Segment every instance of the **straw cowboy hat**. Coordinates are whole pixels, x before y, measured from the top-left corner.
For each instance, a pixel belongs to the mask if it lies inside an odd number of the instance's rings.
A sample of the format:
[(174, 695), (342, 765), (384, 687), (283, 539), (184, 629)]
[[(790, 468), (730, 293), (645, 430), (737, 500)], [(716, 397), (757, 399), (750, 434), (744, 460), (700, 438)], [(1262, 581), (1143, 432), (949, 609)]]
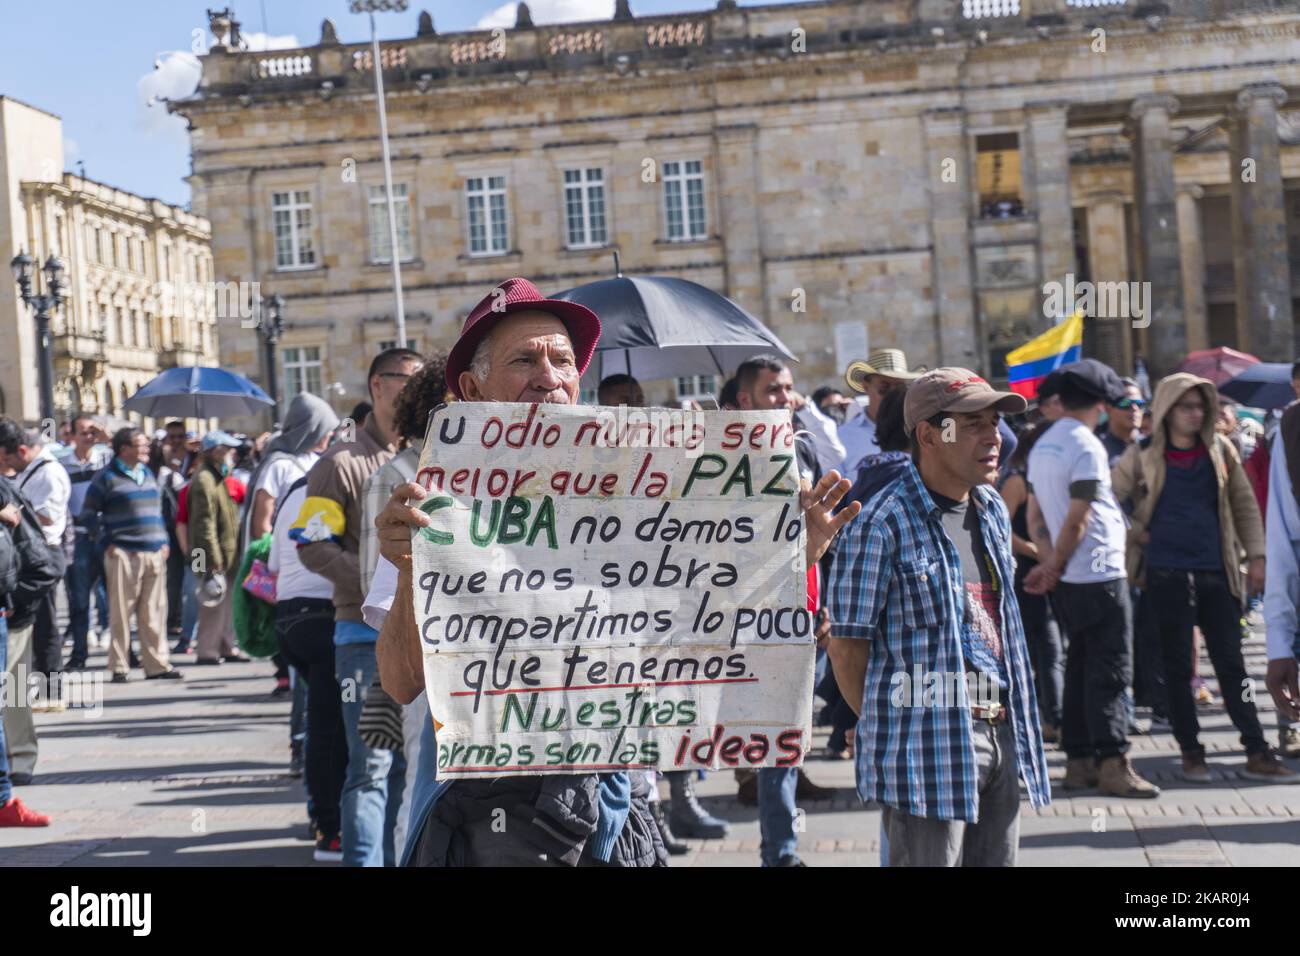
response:
[(906, 382), (912, 381), (919, 377), (921, 372), (908, 370), (905, 354), (901, 349), (885, 348), (870, 352), (867, 361), (853, 361), (845, 372), (845, 381), (850, 388), (861, 393), (866, 391), (866, 384), (870, 377), (880, 375)]

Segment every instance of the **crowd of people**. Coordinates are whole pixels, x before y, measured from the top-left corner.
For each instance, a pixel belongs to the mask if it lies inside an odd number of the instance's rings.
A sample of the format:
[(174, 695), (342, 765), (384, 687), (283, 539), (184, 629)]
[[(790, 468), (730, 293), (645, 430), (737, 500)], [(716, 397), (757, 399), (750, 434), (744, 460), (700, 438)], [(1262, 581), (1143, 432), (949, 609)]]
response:
[[(790, 411), (804, 496), (809, 610), (815, 613), (817, 722), (830, 728), (825, 757), (854, 762), (859, 797), (882, 805), (881, 860), (890, 865), (1014, 865), (1023, 788), (1033, 806), (1051, 801), (1045, 746), (1064, 751), (1063, 789), (1145, 800), (1161, 793), (1128, 758), (1132, 734), (1172, 732), (1188, 783), (1212, 781), (1197, 710), (1214, 701), (1196, 666), (1203, 646), (1245, 753), (1242, 775), (1275, 783), (1297, 778), (1278, 755), (1300, 756), (1296, 634), (1300, 574), (1300, 405), (1246, 426), (1209, 381), (1181, 372), (1158, 381), (1152, 394), (1092, 358), (1065, 365), (1043, 380), (1032, 403), (963, 368), (912, 369), (899, 349), (880, 349), (847, 369), (846, 392), (828, 385), (804, 397), (781, 358), (759, 354), (741, 363), (717, 394), (721, 409)], [(344, 419), (310, 393), (293, 397), (276, 432), (249, 439), (216, 429), (199, 436), (175, 420), (152, 437), (131, 426), (107, 435), (89, 415), (73, 418), (59, 442), (0, 418), (0, 587), (6, 598), (4, 664), (49, 676), (87, 668), (89, 651), (104, 639), (111, 681), (182, 679), (176, 658), (193, 654), (188, 666), (220, 666), (272, 655), (278, 669), (272, 694), (291, 697), (290, 767), (304, 778), (316, 859), (354, 865), (663, 865), (693, 840), (725, 837), (729, 824), (705, 809), (688, 770), (438, 781), (435, 736), (412, 597), (411, 533), (429, 522), (415, 478), (429, 413), (441, 403), (487, 401), (574, 404), (601, 332), (598, 318), (583, 306), (547, 299), (524, 279), (509, 279), (478, 303), (449, 352), (391, 348), (374, 357), (366, 378), (369, 400)], [(797, 801), (829, 795), (798, 766), (735, 772), (738, 800), (758, 808), (763, 866), (799, 866)], [(32, 779), (38, 749), (30, 708), (6, 708), (0, 747), (0, 827), (49, 824), (11, 792)], [(1276, 750), (1262, 728), (1241, 644), (1262, 599), (1279, 727)], [(643, 385), (625, 373), (600, 382), (598, 404), (645, 406)], [(957, 677), (901, 693), (899, 674)], [(58, 582), (67, 592), (68, 626), (57, 629)], [(53, 692), (37, 708), (61, 706)]]

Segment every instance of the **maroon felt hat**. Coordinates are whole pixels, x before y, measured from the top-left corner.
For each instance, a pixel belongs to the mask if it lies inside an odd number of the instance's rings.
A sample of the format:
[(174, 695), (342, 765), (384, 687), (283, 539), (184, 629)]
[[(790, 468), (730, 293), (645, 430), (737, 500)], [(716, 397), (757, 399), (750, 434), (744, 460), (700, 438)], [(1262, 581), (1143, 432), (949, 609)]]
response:
[(545, 298), (534, 284), (526, 279), (517, 277), (504, 280), (478, 303), (466, 318), (459, 337), (449, 353), (446, 370), (446, 382), (449, 390), (459, 399), (464, 399), (458, 383), (461, 373), (468, 370), (478, 344), (502, 318), (513, 313), (531, 310), (549, 313), (563, 323), (569, 333), (579, 373), (584, 373), (593, 355), (601, 330), (601, 324), (594, 312), (579, 303)]

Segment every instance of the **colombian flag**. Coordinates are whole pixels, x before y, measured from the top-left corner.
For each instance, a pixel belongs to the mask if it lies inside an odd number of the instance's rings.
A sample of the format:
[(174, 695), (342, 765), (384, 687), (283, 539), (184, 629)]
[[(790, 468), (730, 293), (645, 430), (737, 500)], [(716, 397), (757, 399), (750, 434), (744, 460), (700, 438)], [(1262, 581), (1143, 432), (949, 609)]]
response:
[(1040, 383), (1051, 371), (1080, 359), (1083, 327), (1083, 314), (1077, 310), (1069, 318), (1006, 355), (1009, 387), (1011, 391), (1030, 399), (1036, 398)]

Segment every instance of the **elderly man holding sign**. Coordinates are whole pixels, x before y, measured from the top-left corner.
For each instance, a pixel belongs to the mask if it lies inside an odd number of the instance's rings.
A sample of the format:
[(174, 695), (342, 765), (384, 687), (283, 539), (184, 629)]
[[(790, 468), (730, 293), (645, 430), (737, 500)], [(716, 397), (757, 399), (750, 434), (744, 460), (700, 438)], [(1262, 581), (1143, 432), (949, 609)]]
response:
[(377, 520), (382, 555), (399, 572), (389, 594), (370, 592), (367, 608), (391, 606), (381, 629), (377, 655), (384, 689), (404, 703), (426, 688), (440, 734), (426, 726), (408, 833), (406, 865), (662, 865), (666, 860), (636, 769), (796, 764), (805, 753), (814, 640), (804, 601), (804, 573), (859, 507), (832, 513), (850, 485), (833, 472), (812, 488), (799, 488), (792, 455), (793, 429), (781, 413), (728, 413), (576, 407), (580, 379), (600, 334), (599, 319), (582, 305), (546, 299), (525, 279), (510, 279), (498, 286), (472, 310), (448, 359), (447, 385), (461, 401), (433, 413), (417, 482), (399, 486)]

